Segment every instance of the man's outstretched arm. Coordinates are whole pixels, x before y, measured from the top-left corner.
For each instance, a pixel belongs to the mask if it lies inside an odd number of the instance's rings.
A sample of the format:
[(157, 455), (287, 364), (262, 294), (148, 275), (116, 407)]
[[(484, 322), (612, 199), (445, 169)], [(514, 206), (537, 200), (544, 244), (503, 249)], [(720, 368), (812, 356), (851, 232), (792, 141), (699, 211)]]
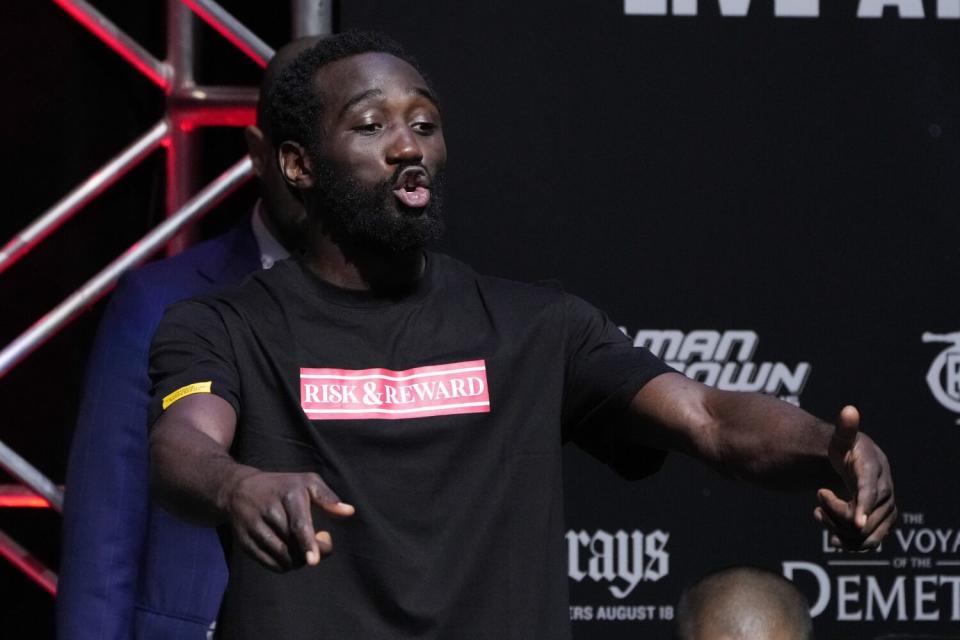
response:
[[(845, 407), (835, 425), (823, 422), (794, 406), (763, 394), (720, 391), (674, 373), (666, 373), (648, 382), (631, 400), (631, 411), (643, 420), (645, 427), (637, 432), (644, 444), (685, 453), (700, 459), (723, 473), (775, 488), (818, 489), (819, 504), (814, 516), (832, 531), (834, 544), (857, 549), (875, 547), (889, 531), (897, 516), (890, 470), (886, 456), (870, 438), (859, 431), (859, 415), (854, 407)], [(829, 487), (846, 486), (852, 497), (845, 502)]]
[(314, 530), (310, 504), (316, 504), (334, 517), (352, 516), (355, 508), (342, 502), (316, 473), (269, 473), (237, 463), (228, 453), (235, 432), (236, 414), (228, 402), (213, 394), (195, 394), (178, 400), (163, 413), (152, 428), (150, 439), (151, 487), (157, 500), (176, 515), (208, 526), (230, 521), (235, 539), (251, 556), (275, 571), (284, 571), (307, 564), (316, 566), (322, 555), (332, 552), (332, 541), (328, 532)]

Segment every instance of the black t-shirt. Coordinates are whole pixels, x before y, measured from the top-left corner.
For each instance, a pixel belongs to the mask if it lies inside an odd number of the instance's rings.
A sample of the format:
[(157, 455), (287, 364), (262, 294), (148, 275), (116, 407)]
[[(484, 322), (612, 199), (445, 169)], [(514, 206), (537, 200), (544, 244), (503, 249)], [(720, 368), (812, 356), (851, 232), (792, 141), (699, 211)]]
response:
[(256, 274), (234, 290), (177, 304), (168, 310), (155, 336), (151, 357), (151, 423), (174, 401), (190, 393), (214, 392), (235, 407), (239, 421), (231, 452), (238, 461), (268, 471), (317, 472), (342, 499), (358, 508), (353, 518), (334, 522), (315, 510), (316, 525), (331, 531), (336, 549), (318, 565), (279, 575), (264, 568), (223, 535), (231, 575), (217, 629), (223, 638), (346, 639), (452, 638), (557, 639), (569, 637), (561, 475), (561, 444), (569, 439), (637, 476), (659, 466), (662, 453), (634, 450), (626, 461), (617, 443), (618, 417), (634, 393), (652, 377), (671, 370), (645, 350), (636, 348), (601, 312), (554, 286), (527, 285), (478, 275), (459, 261), (431, 253), (418, 287), (397, 299), (335, 288), (312, 275), (302, 263), (290, 259)]

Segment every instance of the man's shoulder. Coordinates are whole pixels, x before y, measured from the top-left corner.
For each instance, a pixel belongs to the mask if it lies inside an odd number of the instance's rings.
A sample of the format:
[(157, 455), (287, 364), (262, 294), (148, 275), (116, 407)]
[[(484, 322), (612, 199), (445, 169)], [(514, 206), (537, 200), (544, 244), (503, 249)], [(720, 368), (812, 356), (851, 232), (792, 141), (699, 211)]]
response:
[(566, 294), (560, 282), (554, 279), (527, 282), (503, 277), (479, 273), (471, 266), (457, 259), (447, 255), (437, 253), (430, 256), (435, 260), (439, 270), (449, 279), (457, 279), (475, 282), (478, 289), (489, 295), (505, 296), (512, 299), (543, 303), (552, 301), (557, 302), (562, 300)]
[(246, 272), (253, 270), (258, 262), (252, 232), (240, 225), (234, 229), (197, 245), (178, 255), (152, 262), (126, 273), (120, 280), (107, 305), (101, 330), (106, 336), (115, 333), (118, 327), (148, 339), (162, 316), (165, 309), (180, 301), (212, 291), (236, 281)]
[(297, 265), (293, 258), (277, 261), (270, 269), (256, 269), (235, 280), (213, 287), (208, 287), (183, 297), (179, 304), (184, 305), (199, 305), (216, 309), (232, 308), (235, 312), (244, 309), (255, 312), (264, 312), (268, 306), (273, 307), (279, 299), (289, 298), (289, 291), (295, 287)]
[[(210, 239), (200, 243), (176, 255), (148, 263), (131, 272), (127, 278), (142, 283), (167, 282), (171, 278), (179, 279), (201, 273), (207, 266), (219, 266), (225, 261), (236, 257), (241, 253), (253, 253), (245, 236), (252, 238), (250, 230), (242, 225), (238, 226)], [(209, 280), (219, 274), (210, 274)]]
[[(552, 303), (559, 303), (570, 297), (557, 280), (547, 280), (527, 282), (480, 273), (467, 263), (445, 254), (432, 252), (427, 255), (431, 265), (433, 291), (444, 290), (457, 297), (467, 290), (475, 290), (485, 297), (512, 304), (523, 304), (541, 306)], [(277, 262), (271, 269), (256, 270), (238, 282), (209, 291), (190, 296), (191, 301), (214, 307), (223, 305), (242, 308), (252, 306), (262, 310), (264, 304), (272, 305), (280, 299), (299, 298), (311, 290), (304, 276), (302, 267), (294, 257)]]

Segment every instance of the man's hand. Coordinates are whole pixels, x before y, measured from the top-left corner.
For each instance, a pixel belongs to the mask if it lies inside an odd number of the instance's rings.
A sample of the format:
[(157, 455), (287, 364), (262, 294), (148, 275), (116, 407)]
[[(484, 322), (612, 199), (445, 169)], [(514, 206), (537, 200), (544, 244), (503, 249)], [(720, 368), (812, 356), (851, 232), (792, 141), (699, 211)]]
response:
[(236, 540), (247, 552), (268, 568), (280, 572), (301, 566), (318, 564), (322, 555), (332, 552), (332, 540), (328, 531), (315, 531), (311, 510), (312, 505), (316, 505), (335, 518), (353, 516), (354, 506), (343, 503), (316, 473), (268, 473), (237, 463), (229, 454), (236, 427), (236, 412), (227, 401), (213, 394), (193, 394), (176, 401), (162, 414), (153, 427), (150, 435), (151, 481), (154, 494), (164, 506), (180, 517), (209, 526), (218, 525), (229, 519)]
[(265, 566), (277, 572), (319, 563), (322, 556), (333, 552), (332, 539), (328, 531), (315, 531), (310, 506), (315, 504), (334, 517), (350, 517), (355, 511), (354, 507), (341, 501), (316, 473), (267, 473), (242, 466), (234, 478), (223, 487), (222, 507), (229, 517), (235, 538), (247, 552)]
[(844, 501), (829, 489), (820, 489), (818, 493), (820, 504), (814, 511), (815, 518), (830, 530), (832, 544), (854, 550), (876, 548), (895, 522), (897, 517), (891, 473), (886, 456), (870, 438), (859, 431), (859, 413), (855, 407), (846, 405), (840, 413), (829, 448), (830, 461), (852, 495), (851, 501)]

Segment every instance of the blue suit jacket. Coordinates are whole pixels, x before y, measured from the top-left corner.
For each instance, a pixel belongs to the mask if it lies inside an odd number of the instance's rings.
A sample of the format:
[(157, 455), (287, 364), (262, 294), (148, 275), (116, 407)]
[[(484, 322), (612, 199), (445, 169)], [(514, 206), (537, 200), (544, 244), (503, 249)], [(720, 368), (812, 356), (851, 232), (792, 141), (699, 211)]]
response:
[(205, 638), (207, 629), (216, 617), (228, 574), (215, 529), (193, 527), (178, 520), (151, 502), (148, 489), (147, 408), (150, 386), (147, 370), (150, 342), (164, 310), (170, 303), (236, 282), (260, 267), (259, 252), (249, 222), (172, 258), (149, 264), (125, 276), (107, 306), (89, 360), (84, 394), (70, 452), (66, 481), (60, 581), (57, 600), (57, 633), (62, 639)]

